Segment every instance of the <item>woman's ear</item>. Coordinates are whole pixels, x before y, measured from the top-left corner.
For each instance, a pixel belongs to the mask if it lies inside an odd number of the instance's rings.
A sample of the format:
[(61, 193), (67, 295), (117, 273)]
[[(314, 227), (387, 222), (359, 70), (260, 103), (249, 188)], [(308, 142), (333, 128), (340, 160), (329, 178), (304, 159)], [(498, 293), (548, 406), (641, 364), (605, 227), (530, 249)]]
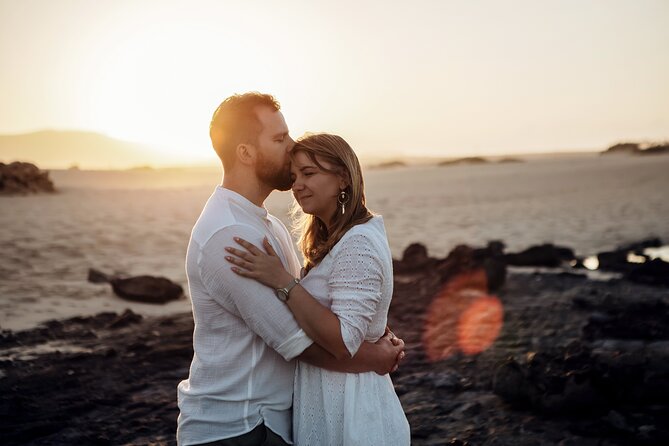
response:
[(346, 189), (350, 184), (350, 182), (345, 174), (340, 174), (339, 177), (339, 189), (342, 191)]

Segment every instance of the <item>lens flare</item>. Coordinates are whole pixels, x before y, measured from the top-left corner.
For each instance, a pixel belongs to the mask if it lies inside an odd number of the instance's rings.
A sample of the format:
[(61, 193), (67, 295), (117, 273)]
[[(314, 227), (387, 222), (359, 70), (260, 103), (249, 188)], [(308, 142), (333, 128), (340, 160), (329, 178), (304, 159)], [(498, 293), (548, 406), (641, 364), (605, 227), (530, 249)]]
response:
[(503, 308), (498, 298), (494, 296), (480, 296), (473, 302), (469, 306), (461, 315), (457, 329), (459, 347), (465, 354), (472, 355), (480, 353), (486, 350), (496, 339), (501, 329), (503, 320)]
[(428, 357), (432, 361), (444, 359), (456, 353), (461, 352), (468, 355), (478, 354), (486, 350), (493, 343), (500, 333), (503, 323), (503, 307), (499, 299), (495, 296), (488, 294), (487, 280), (484, 269), (479, 269), (458, 275), (450, 280), (435, 297), (428, 308), (426, 316), (422, 340), (424, 349)]

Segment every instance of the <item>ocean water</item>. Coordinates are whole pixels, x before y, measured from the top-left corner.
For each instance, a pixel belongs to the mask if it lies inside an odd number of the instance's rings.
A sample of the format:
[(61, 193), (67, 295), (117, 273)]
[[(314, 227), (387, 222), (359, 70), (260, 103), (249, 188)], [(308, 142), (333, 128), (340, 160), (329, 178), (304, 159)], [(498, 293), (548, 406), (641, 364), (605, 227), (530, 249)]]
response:
[[(669, 242), (669, 156), (641, 157), (606, 157), (590, 154), (530, 159), (521, 163), (448, 166), (420, 166), (364, 171), (369, 208), (383, 215), (393, 255), (398, 258), (409, 243), (424, 242), (432, 256), (444, 256), (459, 243), (482, 245), (491, 240), (504, 240), (508, 252), (548, 241), (571, 247), (580, 255), (588, 255), (654, 235)], [(52, 171), (59, 194), (0, 198), (0, 328), (24, 329), (44, 320), (103, 311), (119, 311), (128, 307), (145, 315), (189, 310), (187, 299), (162, 306), (129, 303), (114, 296), (108, 286), (87, 283), (87, 269), (92, 267), (106, 272), (163, 275), (186, 286), (184, 259), (190, 231), (209, 195), (220, 181), (220, 173), (213, 170), (161, 170), (113, 172)], [(290, 226), (288, 209), (292, 202), (290, 193), (272, 193), (265, 206)]]

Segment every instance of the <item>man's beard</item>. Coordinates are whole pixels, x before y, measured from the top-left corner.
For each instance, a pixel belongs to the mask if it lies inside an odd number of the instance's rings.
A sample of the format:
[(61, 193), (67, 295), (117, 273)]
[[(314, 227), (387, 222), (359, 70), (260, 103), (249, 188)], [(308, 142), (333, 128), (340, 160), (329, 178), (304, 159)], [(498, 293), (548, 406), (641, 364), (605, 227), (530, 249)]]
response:
[(270, 163), (261, 152), (258, 152), (258, 161), (256, 165), (256, 175), (262, 182), (276, 190), (283, 191), (289, 190), (292, 186), (292, 182), (290, 172), (290, 166), (287, 164), (276, 166)]

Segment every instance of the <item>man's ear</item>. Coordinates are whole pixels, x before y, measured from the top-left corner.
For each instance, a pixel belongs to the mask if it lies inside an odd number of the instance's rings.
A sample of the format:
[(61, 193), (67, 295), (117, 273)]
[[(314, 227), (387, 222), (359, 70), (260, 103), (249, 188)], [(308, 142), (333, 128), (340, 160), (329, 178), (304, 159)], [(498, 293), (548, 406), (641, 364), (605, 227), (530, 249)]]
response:
[(236, 154), (237, 158), (241, 163), (247, 165), (253, 165), (257, 156), (257, 150), (255, 146), (251, 144), (243, 143), (236, 146)]

